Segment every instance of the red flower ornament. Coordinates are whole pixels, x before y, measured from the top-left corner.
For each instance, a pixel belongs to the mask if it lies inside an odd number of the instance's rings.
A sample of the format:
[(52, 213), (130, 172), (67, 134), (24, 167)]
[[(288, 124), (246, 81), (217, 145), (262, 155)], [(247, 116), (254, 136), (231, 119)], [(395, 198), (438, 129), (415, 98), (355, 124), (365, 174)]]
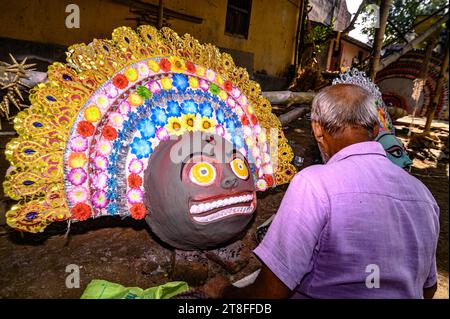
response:
[(80, 135), (84, 137), (89, 137), (93, 135), (95, 130), (95, 128), (92, 123), (91, 123), (88, 121), (80, 121), (77, 126), (77, 133)]
[(141, 203), (137, 203), (139, 204), (134, 204), (130, 209), (131, 215), (134, 219), (138, 219), (136, 220), (142, 219), (146, 216), (147, 212), (145, 205)]
[(91, 217), (92, 214), (90, 206), (84, 203), (78, 203), (72, 208), (71, 213), (74, 218), (80, 221), (82, 221), (86, 220)]
[(232, 83), (229, 81), (225, 81), (223, 84), (223, 86), (225, 90), (226, 91), (228, 92), (232, 91), (233, 87)]
[(128, 176), (128, 184), (130, 188), (139, 188), (142, 184), (142, 178), (138, 175), (134, 173), (133, 173)]
[(195, 63), (193, 63), (189, 61), (188, 61), (186, 62), (185, 63), (186, 67), (188, 72), (194, 74), (196, 73), (196, 68), (194, 64)]
[(268, 186), (272, 186), (274, 183), (274, 181), (271, 175), (265, 174), (264, 177), (265, 181), (267, 182)]
[(106, 125), (103, 130), (102, 134), (104, 138), (111, 141), (116, 139), (117, 137), (117, 133), (116, 129), (111, 126), (107, 125)]
[(256, 125), (258, 121), (256, 116), (253, 114), (251, 116), (251, 121), (253, 125)]
[(127, 78), (122, 74), (118, 74), (113, 78), (112, 82), (114, 86), (120, 89), (125, 89), (128, 85), (129, 82)]
[(160, 60), (159, 64), (161, 69), (165, 72), (169, 72), (171, 69), (171, 64), (169, 60), (164, 58)]
[(242, 125), (247, 126), (249, 123), (249, 121), (246, 115), (244, 115), (241, 117), (241, 121)]

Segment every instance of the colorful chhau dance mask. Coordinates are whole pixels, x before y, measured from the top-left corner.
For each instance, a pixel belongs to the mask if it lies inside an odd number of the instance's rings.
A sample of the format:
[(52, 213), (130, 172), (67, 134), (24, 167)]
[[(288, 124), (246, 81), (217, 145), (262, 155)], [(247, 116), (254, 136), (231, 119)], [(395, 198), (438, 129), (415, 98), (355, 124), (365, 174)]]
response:
[[(168, 27), (158, 30), (150, 26), (140, 26), (136, 32), (126, 26), (115, 29), (110, 40), (95, 40), (88, 45), (80, 44), (69, 47), (67, 64), (55, 63), (48, 69), (48, 82), (39, 84), (30, 93), (31, 107), (15, 117), (15, 127), (20, 136), (7, 145), (6, 155), (11, 164), (4, 183), (6, 194), (20, 202), (7, 212), (7, 224), (21, 231), (40, 232), (50, 223), (64, 220), (81, 221), (102, 216), (118, 215), (141, 219), (145, 217), (156, 234), (174, 246), (182, 248), (204, 248), (225, 242), (244, 229), (253, 213), (256, 203), (255, 190), (263, 191), (270, 187), (289, 182), (295, 173), (295, 168), (291, 163), (293, 154), (267, 99), (262, 96), (259, 84), (250, 80), (246, 69), (235, 66), (231, 57), (209, 44), (202, 45), (188, 34), (180, 37)], [(170, 149), (184, 143), (184, 137), (194, 137), (197, 132), (206, 146), (231, 145), (231, 156), (219, 163), (216, 158), (222, 151), (216, 150), (211, 154), (202, 154), (198, 164), (192, 162), (193, 153), (181, 163), (169, 162)]]
[(392, 134), (386, 132), (382, 132), (377, 136), (376, 140), (382, 145), (386, 152), (388, 158), (395, 164), (401, 167), (406, 169), (410, 168), (413, 163), (411, 159), (410, 159), (402, 142)]
[(381, 143), (389, 159), (395, 164), (403, 168), (408, 168), (413, 164), (408, 155), (405, 148), (400, 140), (395, 135), (395, 129), (393, 125), (386, 106), (382, 98), (382, 95), (377, 85), (376, 85), (362, 72), (354, 68), (342, 74), (337, 79), (333, 80), (333, 85), (346, 83), (347, 84), (352, 84), (360, 86), (369, 92), (375, 97), (375, 101), (378, 113), (379, 127), (379, 133), (375, 140)]

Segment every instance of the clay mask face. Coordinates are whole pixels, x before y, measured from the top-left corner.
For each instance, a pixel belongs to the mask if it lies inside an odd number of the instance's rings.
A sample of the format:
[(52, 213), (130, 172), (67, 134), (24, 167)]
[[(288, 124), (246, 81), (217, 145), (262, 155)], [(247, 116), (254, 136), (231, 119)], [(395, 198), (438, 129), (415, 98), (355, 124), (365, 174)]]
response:
[(399, 140), (393, 135), (389, 133), (384, 132), (380, 134), (375, 140), (382, 144), (383, 147), (386, 152), (388, 158), (395, 164), (403, 168), (407, 169), (412, 165), (412, 161), (408, 156), (404, 147), (401, 141)]
[(176, 248), (188, 250), (213, 248), (238, 238), (244, 231), (252, 218), (256, 205), (256, 197), (254, 183), (250, 167), (246, 160), (230, 143), (219, 136), (197, 132), (183, 135), (175, 140), (163, 141), (151, 156), (145, 175), (146, 204), (150, 212), (146, 220), (152, 230), (160, 239)]

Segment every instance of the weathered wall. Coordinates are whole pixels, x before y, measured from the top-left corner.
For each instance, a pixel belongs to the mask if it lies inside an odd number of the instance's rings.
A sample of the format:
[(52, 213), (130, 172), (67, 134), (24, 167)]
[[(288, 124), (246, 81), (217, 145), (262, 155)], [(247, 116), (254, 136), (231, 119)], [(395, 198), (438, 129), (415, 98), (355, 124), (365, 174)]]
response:
[[(280, 1), (264, 0), (253, 0), (248, 39), (243, 39), (231, 36), (225, 34), (225, 25), (227, 1), (223, 0), (212, 1), (208, 0), (166, 0), (165, 5), (170, 9), (204, 19), (202, 25), (175, 19), (169, 20), (170, 26), (181, 35), (185, 33), (190, 33), (202, 42), (209, 42), (221, 47), (246, 52), (253, 53), (253, 71), (266, 70), (268, 74), (279, 75), (285, 70), (286, 66), (292, 63), (297, 22), (299, 0), (284, 0)], [(82, 42), (87, 43), (93, 38), (105, 38), (110, 37), (111, 31), (116, 27), (124, 25), (135, 27), (136, 21), (125, 19), (135, 17), (126, 6), (104, 0), (63, 0), (59, 1), (43, 0), (15, 0), (14, 2), (6, 1), (0, 1), (0, 36), (31, 41), (64, 45)], [(81, 27), (77, 29), (69, 29), (65, 28), (66, 6), (71, 3), (76, 3), (80, 6)], [(147, 0), (146, 2), (156, 4), (158, 0)]]
[[(377, 84), (379, 87), (381, 92), (385, 94), (394, 94), (397, 96), (401, 96), (406, 103), (405, 107), (407, 107), (406, 111), (410, 114), (412, 114), (415, 106), (415, 103), (411, 96), (413, 89), (413, 80), (405, 78), (389, 78), (378, 82)], [(423, 105), (424, 101), (424, 96), (422, 93), (418, 102), (419, 107)]]
[[(384, 98), (387, 104), (398, 101), (404, 101), (403, 105), (394, 105), (398, 107), (403, 107), (411, 113), (415, 105), (411, 97), (413, 86), (413, 80), (419, 77), (423, 63), (424, 55), (424, 50), (414, 50), (406, 54), (396, 61), (377, 73), (377, 75), (375, 83), (379, 86), (382, 93), (389, 98)], [(429, 67), (428, 77), (421, 96), (419, 100), (417, 115), (424, 116), (431, 104), (435, 91), (440, 69), (442, 62), (442, 56), (433, 54)], [(448, 75), (440, 93), (440, 97), (435, 114), (435, 119), (441, 119), (448, 120), (448, 107), (449, 95)]]
[[(364, 59), (370, 54), (367, 50), (347, 41), (342, 38), (342, 53), (340, 63), (340, 67), (347, 69), (351, 67), (353, 59), (358, 57), (359, 51), (363, 52), (362, 58)], [(328, 49), (327, 67), (326, 65), (327, 70), (331, 70), (331, 59), (332, 51), (334, 44), (335, 40), (333, 38), (330, 42)]]
[(347, 9), (347, 5), (345, 0), (309, 0), (309, 4), (312, 8), (308, 15), (309, 19), (313, 21), (322, 23), (326, 25), (330, 25), (333, 20), (333, 29), (337, 31), (343, 31), (349, 24), (351, 19), (351, 15)]
[(342, 56), (341, 65), (346, 68), (350, 68), (352, 64), (353, 59), (358, 57), (359, 50), (360, 51), (364, 52), (363, 53), (362, 57), (365, 58), (370, 54), (365, 50), (361, 48), (356, 45), (346, 41), (343, 41), (343, 52)]

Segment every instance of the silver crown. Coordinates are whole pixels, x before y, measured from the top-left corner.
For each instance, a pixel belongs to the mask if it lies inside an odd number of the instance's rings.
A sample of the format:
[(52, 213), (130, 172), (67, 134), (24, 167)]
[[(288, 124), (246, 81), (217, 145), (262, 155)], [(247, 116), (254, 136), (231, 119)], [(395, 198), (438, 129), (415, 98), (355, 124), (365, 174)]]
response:
[(340, 74), (339, 78), (333, 79), (332, 85), (341, 84), (352, 84), (357, 85), (365, 89), (371, 93), (378, 100), (382, 103), (382, 95), (377, 85), (372, 82), (366, 75), (365, 73), (353, 67), (352, 69)]
[(376, 84), (372, 82), (370, 78), (366, 76), (365, 72), (359, 70), (355, 68), (353, 68), (343, 73), (341, 73), (339, 77), (333, 80), (332, 85), (341, 84), (353, 84), (359, 86), (363, 88), (372, 94), (375, 98), (377, 107), (384, 110), (386, 120), (393, 133), (394, 131), (392, 121), (390, 117), (386, 106), (382, 98), (382, 94)]

